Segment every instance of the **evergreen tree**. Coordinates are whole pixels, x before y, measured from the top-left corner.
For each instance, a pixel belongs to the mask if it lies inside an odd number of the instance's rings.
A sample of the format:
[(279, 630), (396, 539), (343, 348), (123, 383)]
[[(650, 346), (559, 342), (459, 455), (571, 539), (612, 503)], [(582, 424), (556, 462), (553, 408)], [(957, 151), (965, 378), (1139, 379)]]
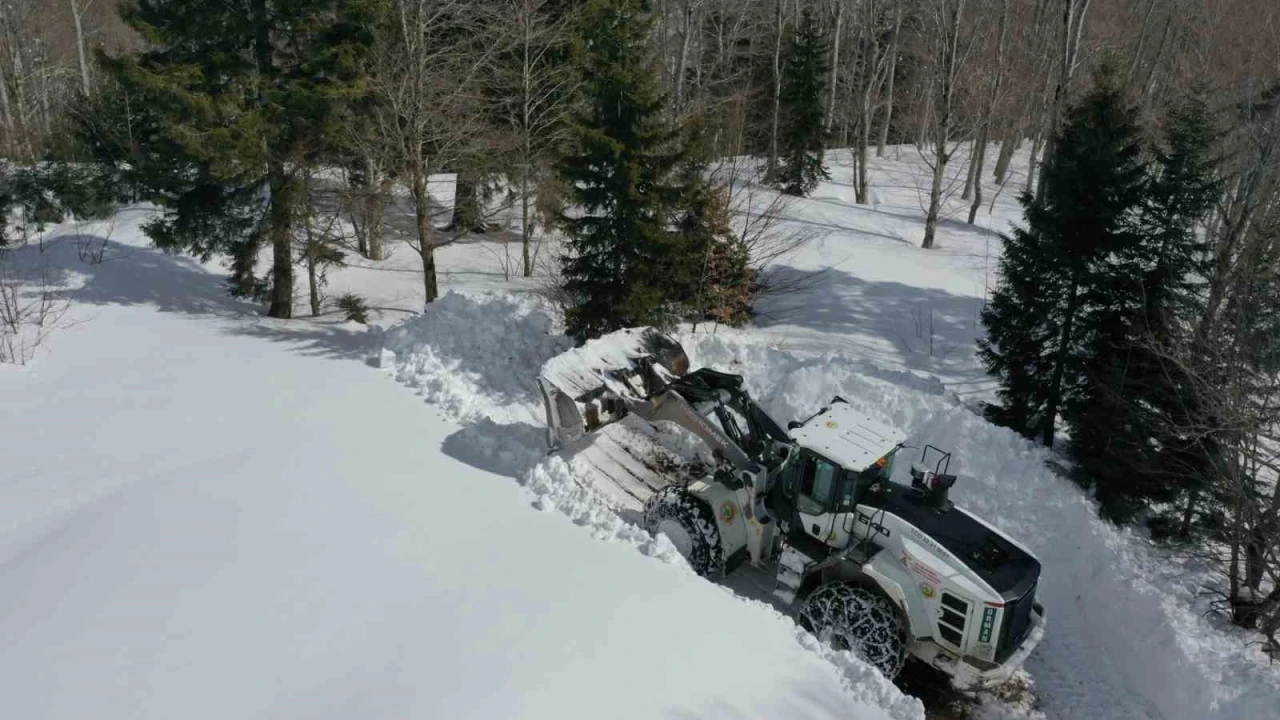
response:
[(823, 36), (810, 9), (805, 7), (799, 26), (793, 36), (783, 70), (783, 81), (780, 97), (783, 120), (779, 133), (780, 163), (775, 180), (781, 190), (789, 195), (804, 196), (813, 190), (821, 180), (830, 178), (824, 165), (825, 138), (823, 100), (826, 73), (825, 59), (827, 52)]
[(648, 0), (590, 0), (578, 23), (574, 50), (581, 69), (587, 108), (575, 123), (574, 132), (580, 151), (562, 158), (559, 167), (573, 211), (560, 219), (568, 236), (567, 251), (561, 260), (568, 305), (565, 315), (567, 332), (580, 341), (629, 326), (667, 324), (672, 320), (664, 313), (670, 278), (663, 277), (671, 257), (680, 255), (679, 235), (670, 230), (682, 189), (672, 176), (681, 160), (674, 131), (667, 125), (649, 41), (651, 22)]
[(749, 249), (732, 228), (728, 189), (707, 180), (712, 153), (700, 118), (694, 118), (687, 128), (686, 157), (679, 172), (682, 204), (675, 225), (674, 251), (662, 259), (669, 269), (663, 274), (669, 279), (669, 297), (684, 305), (683, 319), (693, 322), (711, 321), (733, 326), (741, 325), (751, 318), (757, 273), (751, 266)]
[[(201, 254), (226, 253), (232, 257), (232, 291), (239, 295), (270, 296), (269, 316), (292, 317), (295, 218), (299, 205), (301, 161), (323, 151), (347, 101), (357, 93), (363, 80), (359, 62), (369, 43), (370, 16), (377, 0), (138, 0), (124, 11), (125, 20), (148, 41), (148, 50), (104, 62), (129, 97), (146, 98), (155, 133), (134, 138), (142, 146), (133, 154), (151, 198), (165, 210), (162, 216), (147, 227), (148, 235), (163, 249)], [(266, 243), (274, 249), (270, 283), (258, 279), (254, 272), (258, 254)]]
[(1199, 316), (1202, 309), (1197, 283), (1205, 276), (1205, 246), (1195, 227), (1211, 209), (1218, 192), (1208, 151), (1211, 135), (1209, 114), (1202, 102), (1194, 101), (1174, 110), (1167, 123), (1164, 147), (1155, 154), (1133, 242), (1101, 261), (1083, 324), (1089, 329), (1083, 364), (1085, 380), (1080, 392), (1065, 406), (1063, 416), (1072, 426), (1071, 453), (1081, 482), (1094, 487), (1105, 515), (1124, 522), (1150, 503), (1171, 503), (1188, 493), (1197, 492), (1211, 461), (1199, 435), (1188, 430), (1203, 420), (1203, 410), (1196, 407), (1196, 395), (1181, 367), (1162, 359), (1159, 348), (1166, 347)]
[(1104, 78), (1069, 114), (1042, 176), (1043, 187), (1035, 198), (1024, 194), (1025, 227), (1004, 239), (1005, 254), (1000, 267), (1000, 281), (982, 319), (988, 335), (980, 350), (989, 370), (1001, 380), (1005, 411), (1019, 431), (1039, 434), (1045, 445), (1053, 445), (1058, 412), (1084, 386), (1083, 362), (1087, 338), (1098, 329), (1084, 326), (1091, 299), (1105, 298), (1105, 261), (1137, 241), (1135, 219), (1144, 197), (1144, 179), (1134, 115), (1117, 90)]

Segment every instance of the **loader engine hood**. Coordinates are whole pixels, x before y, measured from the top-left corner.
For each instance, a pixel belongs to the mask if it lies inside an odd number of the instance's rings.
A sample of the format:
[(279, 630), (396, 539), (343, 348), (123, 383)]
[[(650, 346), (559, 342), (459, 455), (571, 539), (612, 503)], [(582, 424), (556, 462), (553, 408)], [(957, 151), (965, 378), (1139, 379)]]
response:
[(927, 504), (923, 495), (918, 490), (888, 482), (881, 493), (870, 494), (863, 503), (899, 517), (960, 560), (975, 574), (1008, 602), (1022, 597), (1037, 584), (1041, 569), (1041, 563), (1027, 551), (1004, 535), (955, 505), (942, 512)]

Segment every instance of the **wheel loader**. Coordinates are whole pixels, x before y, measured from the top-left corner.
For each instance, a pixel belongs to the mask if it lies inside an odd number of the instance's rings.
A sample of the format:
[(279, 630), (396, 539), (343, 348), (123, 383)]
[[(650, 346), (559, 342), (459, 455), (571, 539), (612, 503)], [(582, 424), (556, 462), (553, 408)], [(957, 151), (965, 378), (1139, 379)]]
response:
[[(792, 611), (799, 624), (836, 649), (849, 650), (893, 679), (911, 656), (944, 672), (959, 689), (991, 686), (1009, 678), (1043, 637), (1046, 613), (1035, 597), (1041, 564), (1027, 548), (949, 501), (956, 476), (949, 473), (952, 455), (930, 445), (909, 449), (906, 434), (861, 413), (839, 396), (808, 419), (782, 426), (750, 398), (741, 377), (706, 368), (690, 371), (688, 355), (676, 341), (654, 330), (626, 331), (596, 342), (605, 350), (586, 348), (551, 360), (538, 379), (548, 419), (548, 439), (552, 452), (590, 442), (589, 435), (630, 415), (652, 424), (671, 422), (694, 434), (711, 452), (705, 471), (661, 487), (644, 501), (643, 523), (651, 533), (666, 535), (697, 573), (714, 579), (749, 566), (773, 574), (773, 602)], [(901, 455), (919, 450), (904, 484), (892, 480)]]

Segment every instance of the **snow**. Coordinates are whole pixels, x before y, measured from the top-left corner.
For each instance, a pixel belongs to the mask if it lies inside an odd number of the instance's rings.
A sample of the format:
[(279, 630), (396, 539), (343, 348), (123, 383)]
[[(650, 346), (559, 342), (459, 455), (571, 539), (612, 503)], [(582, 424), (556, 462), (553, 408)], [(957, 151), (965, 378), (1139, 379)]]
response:
[[(656, 540), (584, 503), (574, 522), (529, 506), (573, 504), (568, 496), (527, 489), (454, 457), (462, 419), (478, 412), (467, 391), (498, 399), (491, 414), (509, 420), (521, 384), (481, 370), (462, 385), (423, 385), (435, 409), (365, 363), (370, 338), (342, 323), (277, 322), (255, 317), (222, 294), (222, 277), (191, 260), (113, 242), (102, 265), (80, 266), (64, 239), (39, 256), (33, 247), (19, 251), (26, 262), (59, 262), (74, 270), (74, 325), (63, 328), (31, 366), (0, 371), (0, 392), (6, 400), (4, 478), (0, 482), (0, 674), (6, 718), (427, 717), (525, 718), (784, 717), (920, 718), (921, 706), (849, 659), (829, 656), (766, 606), (741, 601), (688, 572), (666, 540)], [(447, 373), (455, 353), (495, 349), (455, 340), (431, 350), (439, 364), (423, 366), (427, 374)], [(486, 303), (483, 322), (511, 314), (502, 303)], [(445, 325), (460, 331), (480, 329), (455, 317)], [(115, 237), (138, 243), (135, 224)], [(466, 305), (440, 302), (441, 317)]]
[[(436, 253), (445, 295), (423, 313), (416, 255), (396, 244), (389, 260), (332, 271), (328, 292), (355, 291), (370, 299), (382, 330), (367, 331), (332, 316), (280, 324), (225, 296), (219, 267), (142, 248), (137, 209), (119, 215), (102, 265), (81, 264), (67, 235), (43, 253), (23, 248), (24, 261), (63, 267), (72, 313), (28, 368), (0, 367), (5, 447), (0, 503), (0, 694), (13, 717), (791, 717), (922, 718), (922, 706), (852, 656), (823, 648), (770, 604), (773, 579), (742, 575), (720, 586), (695, 577), (668, 541), (636, 526), (642, 498), (654, 490), (655, 468), (693, 459), (700, 450), (686, 435), (627, 419), (552, 457), (534, 381), (545, 363), (568, 385), (587, 382), (586, 366), (618, 365), (634, 348), (600, 346), (569, 354), (555, 307), (538, 292), (547, 280), (507, 277), (503, 238), (457, 241)], [(767, 299), (758, 326), (744, 330), (708, 327), (679, 335), (694, 364), (742, 374), (752, 394), (780, 421), (807, 417), (838, 393), (860, 412), (955, 453), (952, 499), (1030, 547), (1045, 564), (1039, 596), (1048, 609), (1049, 630), (1021, 676), (1029, 692), (986, 695), (975, 712), (983, 718), (1238, 720), (1273, 717), (1280, 702), (1280, 674), (1244, 635), (1204, 616), (1203, 571), (1099, 520), (1091, 500), (1052, 470), (1055, 455), (983, 420), (970, 408), (994, 387), (974, 355), (978, 316), (1000, 250), (996, 235), (1019, 217), (1015, 189), (990, 186), (976, 228), (964, 224), (960, 199), (949, 202), (935, 251), (921, 252), (923, 167), (910, 148), (871, 161), (872, 205), (854, 206), (848, 153), (831, 154), (832, 181), (788, 207), (781, 228), (810, 238), (777, 269), (804, 280), (800, 291)], [(76, 231), (106, 237), (106, 227)]]

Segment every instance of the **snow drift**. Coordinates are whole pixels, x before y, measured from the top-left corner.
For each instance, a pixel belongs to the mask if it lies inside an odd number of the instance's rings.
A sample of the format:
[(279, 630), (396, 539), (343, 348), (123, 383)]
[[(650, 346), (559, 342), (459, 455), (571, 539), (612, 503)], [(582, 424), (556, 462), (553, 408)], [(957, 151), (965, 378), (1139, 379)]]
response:
[[(590, 542), (574, 524), (530, 508), (527, 492), (454, 453), (491, 428), (500, 428), (495, 452), (536, 440), (518, 434), (524, 378), (498, 369), (554, 351), (563, 341), (547, 334), (534, 307), (451, 298), (417, 327), (434, 334), (415, 353), (403, 346), (407, 380), (460, 416), (478, 417), (486, 407), (504, 423), (474, 421), (467, 430), (437, 416), (403, 389), (349, 358), (360, 336), (325, 334), (226, 308), (218, 318), (180, 301), (201, 278), (214, 299), (222, 280), (171, 256), (140, 249), (133, 258), (114, 246), (78, 296), (102, 299), (80, 325), (54, 336), (50, 351), (30, 368), (0, 373), (5, 406), (3, 471), (0, 475), (0, 707), (5, 718), (72, 720), (90, 717), (203, 720), (234, 718), (609, 718), (641, 720), (663, 717), (919, 720), (920, 705), (802, 648), (793, 627), (672, 565), (645, 561), (632, 547), (675, 563), (670, 547), (598, 512), (576, 518), (617, 543)], [(465, 376), (450, 369), (459, 358), (477, 373)], [(520, 347), (520, 358), (483, 354)]]

